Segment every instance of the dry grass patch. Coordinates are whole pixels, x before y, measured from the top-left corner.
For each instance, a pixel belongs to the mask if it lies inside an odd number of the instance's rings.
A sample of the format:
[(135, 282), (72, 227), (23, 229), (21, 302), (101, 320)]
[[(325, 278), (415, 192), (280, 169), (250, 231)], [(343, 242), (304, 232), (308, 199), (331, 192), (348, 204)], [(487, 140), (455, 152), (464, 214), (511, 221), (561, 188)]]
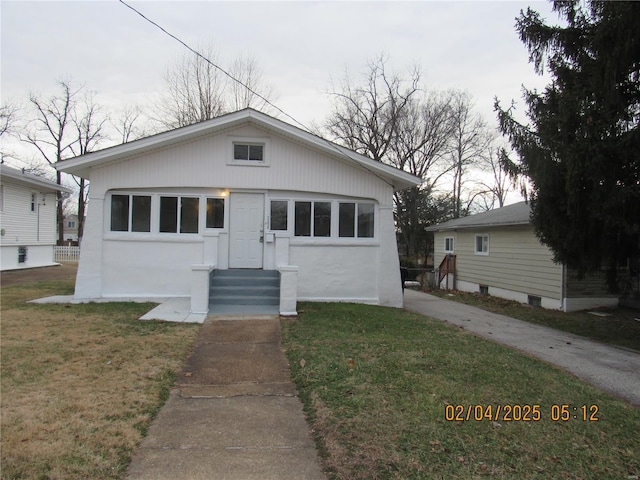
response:
[(121, 303), (70, 305), (43, 305), (25, 304), (26, 300), (57, 294), (71, 294), (74, 282), (67, 281), (18, 285), (2, 288), (2, 415), (2, 478), (83, 479), (120, 478), (154, 415), (166, 399), (175, 374), (190, 351), (198, 331), (198, 326), (161, 322), (142, 322), (136, 319), (151, 308), (152, 304)]

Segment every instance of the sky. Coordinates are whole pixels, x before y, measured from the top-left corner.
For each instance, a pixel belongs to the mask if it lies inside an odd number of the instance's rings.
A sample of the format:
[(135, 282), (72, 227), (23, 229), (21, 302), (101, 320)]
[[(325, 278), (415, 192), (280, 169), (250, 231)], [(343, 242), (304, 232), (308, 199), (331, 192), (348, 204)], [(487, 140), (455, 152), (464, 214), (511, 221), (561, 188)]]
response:
[[(276, 105), (304, 125), (320, 124), (328, 115), (332, 106), (327, 92), (344, 78), (346, 70), (356, 80), (365, 70), (368, 61), (385, 54), (390, 70), (403, 74), (413, 65), (421, 66), (423, 88), (441, 90), (453, 88), (467, 91), (473, 98), (476, 110), (492, 126), (496, 126), (493, 104), (496, 96), (504, 106), (515, 100), (523, 113), (522, 88), (542, 88), (549, 80), (536, 75), (514, 27), (519, 11), (530, 6), (553, 24), (557, 19), (548, 2), (504, 1), (415, 1), (411, 2), (273, 1), (248, 2), (200, 1), (196, 2), (132, 1), (131, 5), (191, 46), (211, 44), (218, 53), (218, 63), (227, 69), (232, 60), (242, 55), (254, 56), (263, 72), (263, 78), (276, 92)], [(66, 78), (97, 93), (96, 101), (112, 110), (134, 103), (148, 108), (164, 87), (163, 78), (169, 66), (185, 53), (185, 48), (118, 1), (78, 1), (16, 2), (2, 0), (0, 4), (1, 38), (1, 100), (26, 103), (30, 91), (45, 97), (56, 91), (56, 80)]]

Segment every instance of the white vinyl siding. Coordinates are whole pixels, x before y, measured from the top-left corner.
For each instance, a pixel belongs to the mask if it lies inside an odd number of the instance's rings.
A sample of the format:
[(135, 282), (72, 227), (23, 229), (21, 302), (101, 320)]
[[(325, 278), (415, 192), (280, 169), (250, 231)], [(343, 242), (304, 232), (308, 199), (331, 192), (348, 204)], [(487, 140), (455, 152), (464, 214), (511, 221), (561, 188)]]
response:
[[(390, 204), (393, 188), (381, 179), (362, 174), (362, 169), (327, 157), (321, 153), (281, 137), (273, 136), (268, 143), (267, 158), (276, 159), (269, 168), (246, 168), (227, 164), (227, 158), (231, 158), (230, 147), (231, 143), (227, 137), (220, 135), (195, 140), (142, 155), (126, 163), (126, 168), (97, 167), (91, 181), (92, 195), (99, 196), (114, 186), (121, 190), (157, 189), (159, 185), (187, 185), (191, 188), (263, 189), (267, 187), (272, 190), (295, 190), (299, 192), (322, 192), (331, 195), (367, 199), (383, 204)], [(252, 137), (265, 137), (268, 133), (250, 125), (232, 130), (233, 136)], [(185, 163), (176, 159), (188, 159), (189, 168), (185, 168)]]
[(0, 222), (5, 233), (1, 238), (1, 245), (33, 245), (54, 244), (56, 240), (56, 192), (48, 192), (45, 196), (39, 193), (35, 198), (35, 211), (31, 211), (32, 199), (33, 192), (32, 187), (22, 185), (10, 178), (2, 177), (3, 209), (1, 213)]
[[(539, 242), (530, 226), (519, 227), (495, 228), (490, 230), (490, 255), (476, 254), (476, 236), (487, 235), (487, 231), (458, 230), (456, 234), (456, 243), (455, 247), (457, 274), (456, 280), (505, 289), (548, 298), (561, 299), (562, 266), (553, 263), (551, 251)], [(435, 232), (435, 263), (438, 264), (444, 256), (444, 236), (451, 236), (451, 232)]]

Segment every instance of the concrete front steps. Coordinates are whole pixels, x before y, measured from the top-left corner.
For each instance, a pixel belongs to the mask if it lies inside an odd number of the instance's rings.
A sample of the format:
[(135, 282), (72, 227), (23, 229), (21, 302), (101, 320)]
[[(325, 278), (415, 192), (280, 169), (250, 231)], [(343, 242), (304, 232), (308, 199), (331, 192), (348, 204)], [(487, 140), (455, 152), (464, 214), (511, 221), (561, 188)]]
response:
[(231, 269), (227, 270), (216, 270), (212, 271), (210, 279), (209, 306), (209, 314), (278, 314), (280, 301), (280, 272), (273, 270)]

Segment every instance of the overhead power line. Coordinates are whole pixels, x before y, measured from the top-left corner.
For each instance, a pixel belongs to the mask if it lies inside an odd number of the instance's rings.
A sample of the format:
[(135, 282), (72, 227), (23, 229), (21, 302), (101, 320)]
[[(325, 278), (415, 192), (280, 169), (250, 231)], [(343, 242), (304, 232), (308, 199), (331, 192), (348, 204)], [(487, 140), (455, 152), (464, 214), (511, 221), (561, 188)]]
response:
[[(240, 80), (235, 77), (218, 65), (213, 62), (175, 35), (171, 33), (157, 23), (150, 19), (138, 10), (123, 0), (118, 1), (137, 14), (145, 20), (182, 45), (198, 57), (217, 69), (232, 80), (245, 88), (251, 93), (256, 96), (301, 127), (305, 131), (314, 134), (311, 130), (301, 122), (274, 104), (262, 95), (252, 89)], [(377, 177), (384, 182), (393, 187), (395, 186), (373, 170), (357, 161), (357, 163), (361, 168)], [(322, 140), (341, 155), (351, 160), (352, 159), (335, 144), (328, 140), (318, 136)]]
[(171, 33), (161, 26), (127, 3), (123, 0), (118, 1), (139, 15), (145, 20), (159, 29), (165, 34), (177, 41), (194, 54), (224, 74), (235, 82), (236, 82), (248, 90), (252, 94), (258, 97), (266, 103), (296, 123), (308, 132), (310, 129), (293, 117), (274, 104), (262, 95), (252, 89), (240, 80), (236, 78), (224, 69), (207, 58), (178, 37)]

